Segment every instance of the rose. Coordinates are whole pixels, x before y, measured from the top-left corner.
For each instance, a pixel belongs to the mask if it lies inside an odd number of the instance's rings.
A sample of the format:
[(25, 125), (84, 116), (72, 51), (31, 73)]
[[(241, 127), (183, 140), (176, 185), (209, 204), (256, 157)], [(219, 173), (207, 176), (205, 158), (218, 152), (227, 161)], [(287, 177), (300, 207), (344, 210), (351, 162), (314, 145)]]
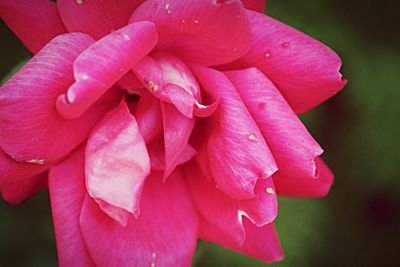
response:
[[(249, 256), (269, 262), (282, 259), (283, 255), (272, 223), (277, 213), (276, 194), (311, 197), (326, 195), (334, 177), (319, 157), (323, 151), (296, 116), (329, 98), (345, 86), (338, 71), (342, 62), (333, 51), (309, 37), (258, 12), (245, 9), (240, 1), (159, 1), (118, 1), (60, 0), (55, 3), (42, 0), (20, 1), (2, 0), (0, 6), (0, 16), (36, 56), (0, 88), (0, 187), (4, 200), (16, 204), (40, 189), (49, 186), (60, 266), (186, 266), (190, 264), (197, 238), (217, 243)], [(264, 11), (264, 1), (242, 1), (246, 7)]]

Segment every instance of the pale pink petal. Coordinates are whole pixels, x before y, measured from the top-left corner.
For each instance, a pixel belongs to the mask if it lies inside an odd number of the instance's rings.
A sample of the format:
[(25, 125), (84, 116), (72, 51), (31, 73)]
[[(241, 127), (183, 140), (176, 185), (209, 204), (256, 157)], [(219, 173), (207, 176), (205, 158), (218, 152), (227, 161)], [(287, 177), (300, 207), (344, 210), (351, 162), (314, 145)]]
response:
[(173, 171), (177, 165), (183, 163), (181, 158), (184, 152), (191, 154), (190, 151), (185, 151), (188, 145), (188, 141), (195, 124), (195, 120), (187, 118), (180, 113), (175, 107), (171, 105), (166, 103), (162, 103), (161, 106), (163, 121), (164, 144), (165, 150), (164, 173), (164, 178), (168, 177)]
[(153, 95), (166, 102), (174, 104), (178, 110), (188, 118), (192, 118), (194, 106), (201, 98), (200, 89), (196, 81), (191, 72), (181, 60), (174, 56), (167, 54), (157, 54), (151, 57), (147, 57), (140, 61), (133, 69), (134, 72), (143, 84)]
[(138, 125), (135, 119), (130, 113), (124, 100), (118, 107), (110, 111), (96, 127), (93, 131), (88, 140), (86, 147), (86, 160), (85, 164), (86, 182), (88, 192), (99, 204), (102, 209), (109, 215), (120, 222), (122, 225), (126, 225), (127, 221), (128, 212), (133, 214), (137, 217), (140, 213), (139, 204), (144, 181), (150, 172), (150, 160), (145, 143), (139, 131)]
[(69, 119), (79, 117), (116, 82), (121, 78), (140, 60), (154, 47), (157, 41), (157, 33), (154, 24), (149, 22), (138, 22), (129, 25), (108, 35), (92, 45), (79, 56), (74, 63), (74, 73), (75, 83), (69, 88), (67, 93), (59, 96), (57, 100), (57, 111), (64, 117)]
[(238, 61), (231, 65), (231, 67), (238, 68), (255, 66), (261, 70), (268, 76), (281, 92), (290, 105), (297, 114), (302, 113), (321, 103), (335, 94), (344, 87), (346, 83), (339, 72), (341, 61), (337, 54), (325, 45), (310, 37), (274, 19), (259, 13), (253, 11), (249, 11), (248, 16), (250, 21), (252, 32), (252, 44), (249, 53)]
[(245, 7), (245, 8), (250, 9), (263, 13), (265, 13), (266, 4), (266, 0), (242, 0), (242, 2)]
[(160, 37), (160, 42), (157, 48), (159, 50), (172, 52), (186, 61), (206, 65), (213, 65), (227, 63), (242, 56), (248, 51), (250, 40), (250, 31), (246, 12), (240, 1), (196, 1), (178, 0), (174, 1), (164, 0), (149, 0), (142, 4), (133, 14), (130, 21), (151, 21), (155, 23)]
[(100, 100), (80, 118), (75, 120), (63, 120), (56, 111), (56, 102), (57, 96), (65, 92), (73, 82), (72, 64), (76, 57), (94, 41), (89, 36), (81, 33), (71, 33), (58, 36), (49, 43), (29, 62), (15, 75), (0, 88), (0, 147), (15, 160), (35, 164), (45, 164), (56, 160), (65, 156), (85, 140), (93, 126), (105, 113), (108, 109), (114, 105), (119, 96), (117, 91), (111, 91)]
[(315, 161), (317, 169), (317, 179), (298, 179), (290, 177), (285, 177), (277, 173), (273, 176), (274, 181), (278, 194), (283, 195), (298, 197), (322, 197), (326, 195), (329, 191), (332, 185), (334, 177), (332, 173), (326, 164), (320, 158), (316, 158)]
[(87, 196), (84, 203), (80, 219), (81, 229), (89, 251), (96, 265), (100, 267), (121, 266), (190, 266), (196, 244), (197, 234), (197, 217), (181, 175), (175, 172), (164, 184), (162, 180), (162, 173), (153, 172), (151, 176), (146, 179), (141, 202), (141, 213), (137, 220), (131, 215), (127, 226), (123, 227), (103, 213), (94, 200)]
[(201, 149), (208, 149), (207, 164), (216, 183), (222, 191), (231, 197), (237, 199), (246, 199), (254, 197), (254, 188), (258, 179), (263, 179), (271, 176), (277, 169), (276, 164), (259, 129), (241, 100), (239, 95), (234, 87), (227, 77), (222, 73), (218, 71), (202, 67), (194, 66), (193, 69), (202, 87), (211, 97), (220, 99), (219, 109), (209, 120), (209, 125), (203, 129), (203, 136), (207, 130), (210, 134), (207, 144), (202, 145)]
[(46, 0), (2, 0), (0, 3), (0, 17), (13, 31), (24, 44), (32, 53), (36, 53), (52, 39), (58, 35), (67, 32), (59, 16), (57, 9), (56, 4)]
[(64, 267), (76, 266), (89, 267), (94, 265), (87, 251), (79, 226), (79, 218), (86, 191), (85, 185), (84, 162), (84, 149), (82, 147), (69, 156), (65, 161), (53, 167), (49, 173), (49, 189), (55, 234), (57, 243), (57, 251), (59, 266)]
[(130, 16), (137, 6), (138, 6), (145, 0), (64, 0), (57, 0), (57, 5), (62, 19), (68, 30), (72, 32), (83, 32), (92, 36), (93, 38), (98, 39), (127, 24)]
[(154, 97), (148, 92), (143, 92), (139, 99), (138, 104), (134, 112), (134, 115), (137, 121), (140, 132), (144, 140), (147, 144), (153, 140), (156, 136), (156, 135), (160, 133), (162, 129), (162, 118), (161, 114), (160, 103), (158, 99)]
[(27, 198), (46, 188), (47, 188), (47, 172), (46, 172), (30, 177), (18, 177), (21, 178), (15, 181), (3, 184), (0, 184), (0, 191), (3, 198), (7, 203), (12, 204), (19, 204)]
[(222, 232), (201, 220), (199, 224), (200, 238), (210, 241), (233, 250), (244, 255), (270, 263), (283, 260), (284, 254), (277, 236), (275, 228), (273, 224), (268, 224), (261, 227), (257, 227), (245, 218), (243, 220), (246, 233), (246, 239), (243, 245), (239, 245), (236, 243), (230, 242), (229, 239), (226, 239)]
[(309, 133), (300, 120), (293, 111), (279, 91), (274, 85), (262, 72), (255, 68), (229, 72), (225, 73), (235, 86), (240, 94), (242, 99), (259, 127), (277, 163), (279, 171), (279, 175), (283, 177), (312, 179), (316, 177), (316, 173), (315, 158), (322, 154), (323, 150)]
[(251, 221), (259, 227), (272, 222), (275, 218), (277, 214), (277, 200), (273, 183), (272, 178), (264, 179), (258, 181), (255, 190), (255, 198), (247, 200), (234, 200), (216, 188), (215, 184), (209, 178), (205, 176), (195, 163), (191, 163), (185, 166), (185, 176), (194, 203), (205, 224), (211, 225), (223, 234), (225, 239), (231, 243), (242, 244), (245, 242), (246, 234), (243, 223), (243, 217), (247, 217)]

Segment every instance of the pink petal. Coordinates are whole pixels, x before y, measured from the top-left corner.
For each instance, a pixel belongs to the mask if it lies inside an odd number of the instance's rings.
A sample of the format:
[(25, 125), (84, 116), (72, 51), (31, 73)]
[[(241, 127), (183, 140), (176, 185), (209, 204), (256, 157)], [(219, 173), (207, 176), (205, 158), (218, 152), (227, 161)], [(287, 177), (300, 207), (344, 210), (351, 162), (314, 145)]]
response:
[(0, 17), (13, 31), (24, 44), (32, 53), (36, 53), (52, 39), (58, 35), (67, 32), (59, 16), (57, 9), (56, 4), (46, 0), (21, 0), (17, 1), (13, 0), (2, 0), (0, 3)]
[(138, 6), (145, 0), (111, 0), (113, 1), (105, 0), (57, 0), (57, 5), (62, 19), (68, 30), (72, 32), (83, 32), (92, 36), (93, 38), (98, 39), (127, 24), (130, 16), (137, 6)]
[(10, 204), (19, 204), (27, 198), (46, 188), (47, 188), (47, 172), (46, 172), (30, 177), (24, 177), (17, 180), (13, 182), (2, 184), (0, 186), (1, 195), (6, 202)]
[(316, 173), (315, 158), (322, 154), (323, 150), (309, 133), (300, 120), (293, 111), (279, 91), (274, 85), (262, 72), (255, 68), (251, 68), (243, 70), (227, 72), (226, 74), (240, 93), (241, 97), (260, 129), (277, 163), (280, 175), (284, 177), (309, 179), (316, 178)]
[(329, 191), (332, 185), (334, 177), (332, 173), (324, 162), (320, 158), (316, 158), (315, 161), (317, 169), (317, 179), (298, 179), (290, 177), (284, 177), (278, 173), (273, 176), (274, 181), (278, 194), (283, 195), (298, 197), (322, 197), (326, 195)]
[(174, 1), (164, 0), (149, 0), (142, 4), (133, 14), (130, 21), (151, 21), (155, 23), (160, 37), (160, 42), (157, 48), (159, 50), (172, 52), (186, 61), (196, 63), (203, 65), (213, 65), (227, 63), (242, 56), (248, 51), (250, 40), (250, 31), (246, 12), (240, 1), (196, 1), (178, 0)]
[(114, 105), (119, 96), (117, 91), (111, 91), (83, 116), (75, 120), (65, 120), (59, 116), (55, 109), (57, 96), (65, 92), (69, 85), (73, 83), (72, 64), (76, 57), (94, 41), (89, 36), (79, 33), (71, 33), (56, 37), (48, 44), (27, 64), (5, 84), (0, 88), (0, 147), (15, 160), (35, 164), (44, 164), (62, 158), (84, 141), (94, 125), (105, 113), (108, 109)]
[(254, 197), (254, 188), (258, 179), (270, 177), (277, 169), (275, 162), (258, 127), (247, 110), (235, 88), (224, 74), (214, 70), (201, 67), (192, 67), (202, 87), (213, 99), (220, 98), (219, 110), (210, 118), (210, 124), (203, 131), (207, 130), (211, 133), (206, 147), (203, 145), (201, 149), (208, 149), (207, 164), (210, 170), (211, 174), (219, 188), (226, 194), (235, 199), (246, 199)]
[(335, 94), (346, 84), (339, 71), (341, 64), (341, 60), (334, 51), (312, 38), (284, 24), (262, 14), (252, 11), (248, 11), (252, 32), (252, 44), (249, 53), (231, 66), (238, 68), (255, 66), (261, 70), (268, 76), (281, 92), (290, 105), (297, 114), (302, 113), (321, 103)]
[(140, 197), (144, 181), (150, 172), (150, 160), (145, 143), (140, 133), (135, 118), (131, 115), (124, 100), (118, 107), (108, 113), (93, 131), (87, 142), (86, 151), (86, 160), (85, 164), (86, 182), (88, 192), (99, 204), (104, 211), (113, 218), (119, 221), (122, 225), (126, 225), (127, 221), (128, 211), (137, 217), (140, 212), (139, 207)]
[(242, 0), (242, 2), (245, 7), (245, 8), (254, 10), (255, 11), (262, 12), (260, 13), (265, 13), (266, 4), (266, 0)]
[(189, 118), (193, 118), (193, 109), (195, 105), (201, 97), (199, 87), (191, 72), (182, 61), (174, 56), (166, 54), (158, 54), (151, 57), (147, 57), (138, 63), (133, 70), (136, 75), (151, 93), (162, 100), (175, 105), (180, 112)]
[(138, 219), (130, 216), (127, 227), (122, 227), (116, 222), (104, 214), (90, 197), (86, 197), (80, 219), (81, 229), (89, 251), (98, 267), (115, 266), (190, 266), (196, 244), (197, 234), (197, 218), (185, 185), (181, 175), (176, 172), (163, 184), (161, 177), (162, 173), (154, 173), (146, 179), (141, 202), (141, 213)]
[(132, 71), (130, 71), (124, 75), (117, 83), (121, 88), (125, 90), (129, 93), (132, 94), (142, 94), (145, 90), (144, 86), (142, 84), (135, 75), (134, 75)]
[(140, 60), (154, 47), (157, 41), (157, 33), (154, 24), (147, 22), (137, 22), (129, 25), (108, 35), (91, 46), (87, 49), (78, 57), (74, 63), (74, 71), (75, 83), (71, 85), (66, 94), (61, 94), (57, 100), (57, 111), (64, 117), (70, 119), (79, 117), (116, 82), (121, 78)]
[(85, 186), (84, 163), (84, 149), (82, 147), (71, 155), (62, 163), (52, 168), (49, 174), (49, 188), (52, 212), (56, 238), (58, 259), (60, 267), (79, 266), (89, 267), (94, 265), (87, 251), (79, 226), (79, 218), (86, 191)]
[[(177, 165), (183, 163), (181, 158), (184, 152), (191, 154), (192, 157), (195, 154), (185, 150), (188, 146), (188, 141), (195, 124), (195, 120), (184, 117), (175, 107), (171, 105), (166, 103), (161, 104), (162, 111), (164, 131), (165, 160), (164, 163), (164, 178), (168, 177), (173, 171)], [(189, 160), (190, 158), (185, 160)]]
[(197, 209), (205, 224), (213, 225), (212, 227), (218, 229), (224, 237), (225, 240), (229, 240), (230, 243), (243, 244), (246, 238), (246, 234), (243, 223), (243, 217), (247, 217), (251, 221), (258, 226), (262, 226), (272, 222), (275, 218), (277, 214), (277, 201), (272, 178), (264, 179), (258, 181), (255, 190), (255, 197), (247, 200), (234, 200), (216, 188), (216, 187), (209, 177), (206, 177), (194, 163), (185, 166), (185, 174), (191, 195)]
[(148, 143), (154, 139), (156, 135), (160, 133), (162, 129), (162, 118), (161, 114), (160, 103), (158, 99), (154, 97), (148, 92), (144, 92), (140, 97), (137, 107), (134, 112), (135, 117), (137, 121), (140, 132), (145, 142)]
[(246, 240), (243, 245), (240, 245), (227, 241), (222, 233), (217, 229), (200, 220), (200, 238), (207, 240), (228, 248), (244, 255), (270, 263), (283, 260), (284, 258), (284, 254), (277, 236), (275, 228), (273, 224), (268, 224), (261, 227), (257, 227), (246, 219), (243, 220), (246, 232)]

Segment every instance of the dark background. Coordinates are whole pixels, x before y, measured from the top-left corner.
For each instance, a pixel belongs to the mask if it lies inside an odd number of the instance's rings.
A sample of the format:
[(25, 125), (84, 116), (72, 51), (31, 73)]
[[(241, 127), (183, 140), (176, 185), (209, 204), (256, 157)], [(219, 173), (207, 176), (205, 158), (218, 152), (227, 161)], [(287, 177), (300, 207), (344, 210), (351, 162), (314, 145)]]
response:
[[(307, 126), (325, 150), (324, 158), (335, 172), (335, 183), (328, 197), (321, 199), (302, 199), (280, 198), (280, 208), (276, 224), (286, 256), (285, 261), (271, 265), (275, 267), (292, 266), (296, 267), (309, 266), (400, 266), (400, 162), (398, 154), (400, 147), (400, 49), (399, 3), (394, 1), (328, 0), (311, 0), (295, 1), (282, 0), (268, 2), (267, 13), (322, 41), (338, 52), (343, 61), (342, 74), (350, 81), (343, 91), (320, 107), (302, 116)], [(18, 206), (11, 207), (0, 201), (0, 266), (57, 266), (55, 243), (47, 192), (43, 192)], [(264, 266), (267, 265), (239, 255), (219, 247), (201, 242), (196, 255), (195, 266)], [(19, 62), (31, 56), (1, 21), (0, 76), (2, 80)]]

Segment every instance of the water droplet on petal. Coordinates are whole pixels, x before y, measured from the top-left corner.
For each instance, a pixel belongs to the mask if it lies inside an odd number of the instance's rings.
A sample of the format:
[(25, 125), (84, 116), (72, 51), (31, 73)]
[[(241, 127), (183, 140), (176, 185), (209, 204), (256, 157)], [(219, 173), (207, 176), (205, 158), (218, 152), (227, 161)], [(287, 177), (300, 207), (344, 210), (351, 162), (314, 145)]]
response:
[(257, 140), (256, 139), (256, 136), (253, 134), (249, 134), (248, 136), (248, 140), (253, 141)]
[(197, 20), (194, 20), (195, 25), (196, 24), (199, 24), (199, 20), (195, 19)]
[(83, 4), (83, 0), (76, 0), (76, 2), (78, 5), (82, 5)]
[(265, 52), (264, 57), (266, 58), (270, 58), (271, 57), (271, 53), (269, 50)]
[(181, 19), (183, 20), (180, 22), (185, 23), (186, 23), (186, 20), (185, 19)]
[(270, 187), (266, 188), (266, 193), (271, 194), (271, 195), (275, 194), (274, 189)]

